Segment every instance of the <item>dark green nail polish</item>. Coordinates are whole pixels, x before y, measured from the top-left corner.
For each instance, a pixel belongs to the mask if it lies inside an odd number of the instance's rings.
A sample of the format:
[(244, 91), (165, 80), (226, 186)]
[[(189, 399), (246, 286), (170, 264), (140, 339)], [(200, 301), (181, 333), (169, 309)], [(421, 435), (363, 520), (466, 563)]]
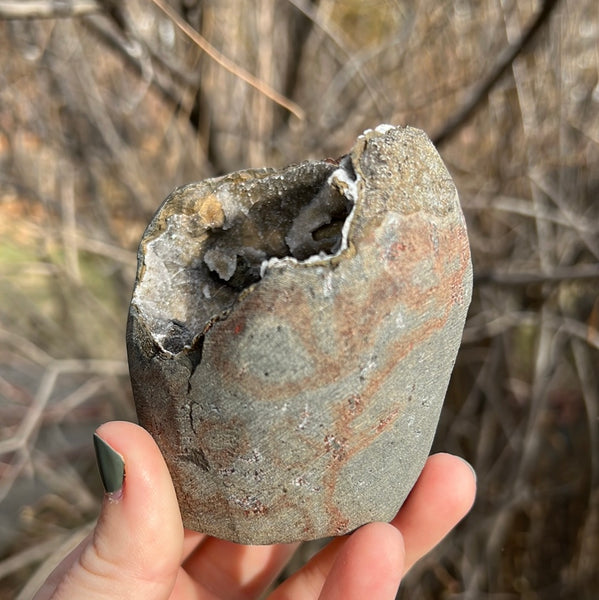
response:
[(114, 493), (121, 489), (124, 481), (124, 462), (120, 454), (119, 454), (95, 433), (93, 437), (96, 456), (100, 474), (104, 488), (107, 493)]

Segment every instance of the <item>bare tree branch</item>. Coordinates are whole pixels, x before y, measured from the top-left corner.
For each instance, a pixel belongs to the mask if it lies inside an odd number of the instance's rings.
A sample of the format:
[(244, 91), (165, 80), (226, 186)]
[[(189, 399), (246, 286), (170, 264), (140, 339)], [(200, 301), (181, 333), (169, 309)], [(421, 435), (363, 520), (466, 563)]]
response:
[(500, 54), (496, 64), (487, 76), (478, 83), (474, 85), (462, 106), (448, 119), (440, 130), (431, 137), (437, 147), (447, 142), (475, 113), (485, 100), (489, 92), (502, 77), (517, 57), (532, 41), (543, 25), (549, 18), (559, 0), (546, 0), (537, 16), (518, 42), (505, 48)]
[(149, 75), (150, 83), (161, 95), (166, 101), (175, 106), (180, 106), (182, 95), (179, 89), (173, 84), (172, 80), (177, 79), (185, 85), (198, 85), (193, 83), (189, 77), (185, 77), (181, 72), (165, 64), (164, 60), (152, 54), (151, 59), (158, 61), (156, 66), (162, 67), (161, 71), (168, 70), (169, 78), (161, 77), (157, 69), (147, 69), (143, 61), (149, 50), (143, 47), (139, 40), (132, 41), (123, 37), (116, 32), (114, 27), (110, 27), (110, 23), (98, 16), (90, 16), (83, 19), (83, 24), (93, 32), (105, 44), (120, 55), (127, 65), (140, 75)]
[(19, 19), (64, 18), (76, 17), (101, 12), (102, 8), (100, 2), (95, 0), (0, 0), (0, 19)]
[(494, 283), (504, 285), (516, 286), (540, 283), (558, 283), (564, 281), (592, 279), (599, 279), (599, 264), (582, 264), (582, 265), (558, 267), (549, 272), (504, 272), (492, 270), (479, 273), (475, 275), (475, 282), (477, 285)]
[(294, 102), (285, 97), (263, 81), (257, 78), (243, 68), (236, 64), (216, 49), (202, 36), (186, 22), (167, 4), (161, 0), (152, 0), (153, 3), (169, 17), (175, 26), (179, 29), (211, 58), (231, 73), (245, 82), (276, 103), (295, 115), (298, 119), (303, 120), (305, 116), (303, 109)]

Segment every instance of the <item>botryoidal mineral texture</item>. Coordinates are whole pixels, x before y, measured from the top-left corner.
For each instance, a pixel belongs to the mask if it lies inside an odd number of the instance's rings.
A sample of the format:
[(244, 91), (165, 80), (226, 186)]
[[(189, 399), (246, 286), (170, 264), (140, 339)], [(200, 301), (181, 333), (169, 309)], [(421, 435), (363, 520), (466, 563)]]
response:
[(466, 228), (453, 181), (430, 140), (420, 130), (384, 125), (360, 135), (349, 154), (336, 161), (310, 161), (280, 169), (250, 169), (180, 187), (166, 198), (146, 230), (139, 248), (137, 278), (130, 309), (127, 338), (131, 378), (139, 421), (155, 438), (170, 468), (185, 527), (243, 544), (283, 543), (344, 534), (368, 522), (391, 520), (415, 483), (429, 452), (460, 341), (471, 294), (472, 272)]

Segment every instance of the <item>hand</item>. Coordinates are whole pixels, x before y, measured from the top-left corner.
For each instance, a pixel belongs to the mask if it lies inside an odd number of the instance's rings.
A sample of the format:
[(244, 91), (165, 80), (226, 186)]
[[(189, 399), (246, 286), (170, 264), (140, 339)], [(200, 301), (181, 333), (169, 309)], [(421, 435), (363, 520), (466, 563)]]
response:
[[(156, 444), (146, 431), (132, 423), (112, 422), (99, 427), (97, 434), (124, 458), (126, 469), (125, 483), (120, 491), (105, 495), (100, 516), (94, 531), (53, 571), (33, 600), (117, 599), (138, 600), (203, 600), (259, 598), (291, 557), (297, 545), (243, 546), (183, 529), (175, 493), (166, 465)], [(269, 600), (345, 599), (393, 600), (403, 574), (450, 531), (470, 509), (475, 495), (475, 476), (467, 463), (452, 455), (438, 454), (430, 457), (415, 487), (392, 523), (371, 523), (344, 537), (335, 539), (302, 568), (273, 591)]]

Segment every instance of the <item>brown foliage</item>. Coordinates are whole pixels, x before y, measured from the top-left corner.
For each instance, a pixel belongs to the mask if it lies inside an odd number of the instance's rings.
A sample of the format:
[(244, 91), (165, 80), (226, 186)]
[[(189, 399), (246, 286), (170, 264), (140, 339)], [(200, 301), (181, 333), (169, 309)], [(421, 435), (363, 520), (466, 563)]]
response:
[[(133, 418), (124, 350), (124, 325), (134, 273), (136, 245), (149, 218), (166, 194), (177, 185), (244, 167), (288, 164), (310, 157), (340, 157), (361, 130), (385, 122), (418, 126), (435, 138), (479, 93), (479, 99), (442, 141), (441, 152), (456, 180), (469, 228), (475, 271), (474, 299), (434, 449), (458, 453), (473, 463), (479, 476), (479, 494), (475, 508), (452, 535), (408, 574), (399, 597), (590, 598), (599, 587), (599, 447), (597, 442), (599, 333), (599, 56), (599, 21), (595, 0), (549, 2), (515, 1), (291, 0), (173, 2), (176, 19), (146, 0), (109, 3), (77, 0), (78, 16), (53, 19), (8, 19), (8, 1), (0, 5), (0, 93), (0, 598), (14, 597), (36, 570), (40, 578), (64, 548), (81, 537), (98, 512), (99, 489), (91, 452), (91, 432), (104, 419)], [(545, 6), (548, 13), (532, 39), (486, 88), (499, 64), (520, 41)], [(191, 40), (182, 23), (198, 32)]]

